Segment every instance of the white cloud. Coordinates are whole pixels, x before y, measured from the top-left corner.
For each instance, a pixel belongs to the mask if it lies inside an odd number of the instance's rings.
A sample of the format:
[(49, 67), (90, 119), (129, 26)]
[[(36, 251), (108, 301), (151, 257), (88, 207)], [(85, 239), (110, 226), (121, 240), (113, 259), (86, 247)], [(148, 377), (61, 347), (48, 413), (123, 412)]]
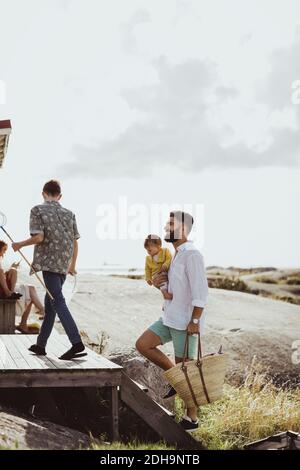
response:
[(99, 177), (146, 176), (159, 166), (176, 166), (186, 172), (199, 171), (207, 167), (246, 168), (265, 166), (299, 165), (300, 138), (294, 109), (289, 101), (285, 100), (286, 108), (280, 111), (268, 108), (268, 95), (264, 94), (265, 103), (246, 101), (234, 87), (223, 84), (216, 65), (210, 61), (191, 59), (179, 64), (171, 64), (164, 56), (153, 62), (158, 76), (158, 82), (152, 85), (123, 91), (122, 96), (130, 108), (142, 116), (116, 137), (93, 146), (77, 145), (73, 150), (75, 161), (62, 167), (66, 176), (70, 173)]

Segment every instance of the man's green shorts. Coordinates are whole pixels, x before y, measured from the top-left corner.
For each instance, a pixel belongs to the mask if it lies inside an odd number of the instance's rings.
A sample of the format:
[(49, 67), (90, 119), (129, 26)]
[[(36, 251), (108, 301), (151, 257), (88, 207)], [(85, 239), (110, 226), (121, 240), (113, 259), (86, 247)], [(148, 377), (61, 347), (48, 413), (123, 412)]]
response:
[[(186, 330), (178, 330), (167, 326), (163, 324), (162, 318), (152, 324), (149, 328), (149, 330), (155, 333), (160, 339), (162, 345), (172, 341), (173, 342), (175, 357), (179, 358), (183, 358), (184, 354), (184, 350), (186, 338)], [(191, 335), (189, 337), (189, 352), (188, 357), (191, 359), (196, 357), (198, 340), (197, 336)]]

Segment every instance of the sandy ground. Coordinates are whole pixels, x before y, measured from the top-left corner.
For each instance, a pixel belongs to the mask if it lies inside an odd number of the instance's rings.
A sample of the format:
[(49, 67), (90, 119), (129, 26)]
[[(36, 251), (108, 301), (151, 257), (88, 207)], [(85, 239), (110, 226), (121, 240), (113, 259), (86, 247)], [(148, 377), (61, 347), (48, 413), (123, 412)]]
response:
[[(205, 352), (209, 353), (217, 350), (221, 343), (230, 356), (230, 374), (242, 375), (254, 356), (266, 367), (270, 367), (272, 373), (287, 376), (299, 375), (300, 365), (292, 363), (293, 343), (300, 340), (300, 306), (295, 305), (250, 294), (218, 289), (210, 289), (209, 303), (205, 311), (206, 317), (205, 335), (203, 339)], [(70, 308), (81, 330), (85, 331), (92, 340), (98, 342), (101, 335), (106, 343), (105, 355), (119, 351), (127, 352), (133, 349), (137, 338), (149, 325), (161, 316), (162, 295), (157, 289), (149, 287), (144, 281), (90, 274), (78, 275), (77, 289), (70, 304)], [(166, 352), (172, 353), (172, 344), (163, 347)], [(60, 331), (60, 323), (55, 324)]]

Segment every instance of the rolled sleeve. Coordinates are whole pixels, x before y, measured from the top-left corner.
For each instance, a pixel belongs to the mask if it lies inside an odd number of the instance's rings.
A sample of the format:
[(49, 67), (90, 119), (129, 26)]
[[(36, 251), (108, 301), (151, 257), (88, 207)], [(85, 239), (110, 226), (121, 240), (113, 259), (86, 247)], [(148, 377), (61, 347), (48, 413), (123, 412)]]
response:
[(30, 232), (31, 236), (33, 236), (39, 234), (44, 234), (44, 224), (40, 213), (37, 207), (33, 207), (31, 211), (30, 216)]
[(78, 240), (80, 237), (79, 231), (78, 230), (77, 223), (75, 215), (73, 215), (73, 228), (74, 240)]
[(187, 274), (190, 286), (192, 299), (192, 306), (197, 307), (203, 308), (206, 306), (208, 298), (208, 286), (207, 279), (203, 257), (200, 253), (194, 253), (189, 256), (187, 263)]

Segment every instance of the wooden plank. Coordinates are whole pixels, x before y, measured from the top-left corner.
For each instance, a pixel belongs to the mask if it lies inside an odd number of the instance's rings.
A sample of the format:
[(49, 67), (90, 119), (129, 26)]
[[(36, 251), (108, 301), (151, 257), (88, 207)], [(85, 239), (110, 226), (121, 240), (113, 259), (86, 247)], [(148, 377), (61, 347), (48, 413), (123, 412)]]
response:
[(4, 325), (4, 307), (0, 299), (0, 335), (3, 331)]
[(32, 353), (28, 350), (28, 344), (26, 344), (26, 335), (15, 335), (15, 341), (18, 341), (18, 347), (28, 363), (31, 370), (42, 369), (47, 369), (47, 364), (37, 356)]
[(36, 387), (106, 387), (119, 386), (121, 383), (121, 371), (109, 371), (100, 369), (96, 371), (87, 370), (83, 371), (79, 370), (51, 370), (50, 369), (41, 371), (35, 370), (26, 371), (6, 370), (0, 373), (0, 388), (13, 388)]
[(175, 413), (174, 413), (166, 408), (162, 405), (157, 402), (158, 401), (153, 400), (155, 404), (161, 408), (163, 412), (167, 414), (168, 416), (173, 418), (174, 420), (175, 416)]
[(66, 361), (58, 359), (64, 353), (71, 347), (70, 342), (68, 348), (63, 345), (59, 338), (59, 336), (65, 336), (63, 335), (53, 334), (53, 332), (52, 332), (47, 345), (47, 352), (48, 350), (53, 353), (54, 353), (60, 365), (58, 366), (61, 368), (69, 369), (73, 369), (84, 368), (82, 364), (83, 357), (79, 359), (81, 360)]
[[(40, 359), (39, 363), (40, 362), (42, 361), (48, 368), (53, 369), (66, 369), (65, 365), (63, 364), (50, 352), (51, 353), (44, 356), (35, 356), (35, 357)], [(23, 336), (22, 340), (25, 345), (26, 343), (27, 353), (34, 357), (34, 354), (29, 351), (28, 352), (28, 347), (36, 343), (37, 336), (35, 335), (21, 335)]]
[(13, 336), (16, 336), (14, 335), (7, 335), (6, 340), (6, 342), (13, 357), (18, 366), (18, 369), (29, 369), (30, 367), (29, 363), (26, 360), (22, 354), (18, 349), (13, 341)]
[(138, 382), (134, 380), (133, 381), (144, 393), (148, 393), (148, 388), (142, 384), (141, 384)]
[(116, 387), (111, 387), (110, 389), (111, 413), (110, 420), (111, 418), (111, 437), (112, 441), (118, 441), (120, 437), (119, 436), (119, 400), (118, 393), (119, 395), (118, 388)]
[[(30, 339), (25, 337), (28, 335), (11, 335), (12, 340), (17, 348), (23, 356), (26, 361), (29, 365), (30, 369), (54, 368), (55, 370), (56, 366), (48, 359), (50, 358), (40, 356), (40, 357), (36, 356), (27, 349), (34, 343)], [(37, 360), (35, 361), (33, 360), (34, 356)]]
[[(62, 353), (66, 351), (63, 345), (57, 342), (56, 338), (52, 338), (52, 336), (50, 336), (46, 349), (48, 354), (45, 356), (35, 356), (40, 358), (40, 360), (47, 364), (49, 368), (62, 369), (85, 369), (83, 362), (81, 358), (73, 361), (63, 361), (58, 358)], [(30, 345), (36, 342), (36, 335), (23, 335), (23, 341), (25, 341)]]
[(7, 356), (6, 355), (8, 363), (9, 361), (10, 367), (8, 368), (13, 369), (18, 369), (18, 364), (13, 357), (13, 354), (10, 347), (9, 336), (7, 335), (1, 335), (2, 340), (6, 348)]
[(0, 302), (0, 334), (14, 334), (15, 330), (15, 325), (16, 305), (16, 301), (11, 301), (2, 299)]
[[(81, 358), (75, 359), (71, 361), (67, 361), (59, 360), (64, 366), (66, 368), (75, 369), (73, 368), (79, 369), (77, 368), (81, 369), (100, 368), (96, 366), (95, 368), (96, 364), (91, 365), (91, 363), (88, 359), (89, 354), (90, 350), (87, 350), (88, 355)], [(60, 335), (56, 334), (52, 337), (50, 337), (50, 342), (56, 346), (58, 355), (60, 356), (65, 353), (69, 348), (70, 350), (71, 345), (68, 339), (65, 335)]]
[(192, 449), (205, 450), (205, 447), (198, 441), (197, 441), (167, 414), (146, 394), (122, 371), (121, 400), (137, 414), (162, 438), (171, 445), (175, 445), (179, 448), (187, 450)]
[[(86, 363), (85, 364), (85, 368), (94, 368), (95, 365), (97, 367), (95, 368), (116, 369), (122, 369), (122, 367), (114, 363), (105, 357), (98, 354), (91, 349), (86, 346), (86, 351), (89, 355), (85, 357), (82, 359), (88, 362)], [(70, 344), (66, 335), (59, 335), (59, 340), (62, 345), (66, 348), (64, 352), (69, 348), (70, 348)], [(57, 335), (55, 338), (56, 342), (57, 340)]]

